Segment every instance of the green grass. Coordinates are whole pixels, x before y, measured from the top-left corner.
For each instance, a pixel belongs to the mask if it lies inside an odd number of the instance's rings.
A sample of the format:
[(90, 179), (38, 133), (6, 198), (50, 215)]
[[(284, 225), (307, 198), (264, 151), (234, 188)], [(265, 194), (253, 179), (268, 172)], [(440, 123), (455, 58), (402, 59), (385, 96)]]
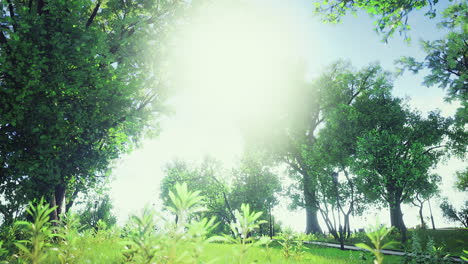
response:
[[(304, 263), (327, 264), (331, 263), (336, 264), (348, 264), (372, 263), (372, 258), (370, 254), (357, 251), (342, 251), (338, 249), (320, 247), (318, 246), (307, 246), (303, 255), (299, 258), (293, 257), (286, 259), (282, 254), (281, 248), (277, 246), (273, 246), (268, 250), (264, 247), (253, 247), (247, 254), (244, 263), (271, 263), (275, 264), (286, 263)], [(237, 253), (238, 246), (230, 244), (208, 244), (205, 249), (202, 257), (204, 261), (215, 259), (214, 263), (237, 263)], [(385, 263), (392, 264), (401, 263), (401, 257), (391, 256), (385, 256)], [(367, 260), (361, 260), (361, 255), (363, 255)]]
[[(468, 229), (464, 228), (460, 229), (440, 230), (425, 229), (408, 229), (408, 241), (403, 245), (398, 246), (395, 250), (403, 250), (406, 245), (411, 245), (412, 241), (411, 240), (413, 232), (420, 238), (422, 246), (424, 247), (430, 237), (434, 240), (436, 247), (443, 247), (444, 252), (456, 256), (460, 256), (463, 249), (468, 250)], [(344, 242), (348, 245), (353, 245), (357, 243), (370, 243), (370, 241), (364, 233), (356, 233), (349, 239)], [(394, 233), (386, 237), (384, 241), (387, 242), (391, 240), (400, 241), (400, 234)], [(314, 240), (328, 242), (339, 243), (331, 237), (318, 237)]]
[(463, 229), (439, 230), (426, 229), (428, 230), (411, 230), (411, 232), (415, 232), (419, 236), (424, 246), (426, 244), (429, 237), (433, 237), (432, 238), (437, 246), (443, 246), (445, 251), (446, 252), (452, 255), (460, 256), (463, 249), (468, 250), (468, 229)]

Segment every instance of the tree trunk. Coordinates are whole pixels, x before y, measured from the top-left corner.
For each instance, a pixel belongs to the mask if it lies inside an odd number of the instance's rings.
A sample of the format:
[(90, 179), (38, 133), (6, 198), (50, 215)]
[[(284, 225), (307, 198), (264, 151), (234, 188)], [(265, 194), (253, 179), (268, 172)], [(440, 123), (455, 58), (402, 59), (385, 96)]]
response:
[(55, 197), (57, 209), (56, 208), (57, 214), (58, 218), (59, 217), (64, 213), (65, 213), (65, 200), (66, 188), (65, 184), (61, 184), (55, 187)]
[[(49, 203), (50, 208), (52, 208), (56, 207), (57, 204), (56, 203), (55, 193), (50, 194)], [(50, 214), (50, 216), (49, 216), (51, 221), (57, 221), (58, 219), (57, 210), (53, 210)]]
[(270, 204), (269, 211), (269, 233), (271, 240), (273, 237), (273, 228), (272, 219), (271, 206)]
[(431, 207), (430, 201), (428, 198), (428, 202), (430, 213), (431, 221), (433, 230), (437, 229), (435, 227), (435, 225), (434, 220)]
[(421, 202), (419, 209), (419, 214), (421, 221), (421, 227), (422, 229), (426, 229), (426, 224), (423, 217), (423, 205)]
[(401, 209), (401, 203), (399, 202), (394, 202), (394, 205), (390, 204), (390, 212), (391, 226), (393, 226), (398, 229), (401, 233), (402, 242), (405, 242), (407, 238), (406, 230), (407, 232), (407, 230), (403, 220), (403, 215)]
[(318, 209), (315, 205), (316, 203), (316, 199), (315, 195), (310, 195), (310, 192), (305, 192), (306, 199), (306, 234), (317, 233), (321, 234), (322, 232), (318, 220)]
[(327, 211), (325, 211), (321, 209), (320, 208), (320, 212), (325, 223), (328, 229), (330, 235), (331, 233), (335, 240), (339, 239), (338, 238), (338, 234), (336, 229), (333, 225), (333, 224), (330, 219), (328, 215), (329, 215), (328, 209)]
[(346, 236), (346, 238), (349, 239), (351, 235), (350, 224), (349, 218), (349, 214), (344, 214), (344, 227), (345, 231), (344, 229)]
[(70, 209), (73, 205), (75, 200), (77, 197), (79, 192), (79, 188), (75, 188), (74, 192), (72, 194), (67, 200), (65, 207), (65, 213), (68, 213)]
[(318, 213), (317, 215), (318, 210), (317, 205), (318, 203), (315, 191), (314, 187), (313, 189), (308, 175), (303, 175), (303, 180), (304, 182), (303, 186), (306, 214), (306, 234), (317, 233), (321, 234), (322, 232), (318, 220)]

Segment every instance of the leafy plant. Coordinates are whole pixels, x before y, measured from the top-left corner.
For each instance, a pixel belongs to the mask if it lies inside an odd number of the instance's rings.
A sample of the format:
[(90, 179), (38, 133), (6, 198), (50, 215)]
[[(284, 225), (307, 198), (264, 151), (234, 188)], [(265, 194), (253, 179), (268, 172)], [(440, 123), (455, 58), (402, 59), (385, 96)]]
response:
[(235, 218), (235, 222), (230, 223), (230, 228), (234, 236), (234, 237), (229, 236), (225, 235), (223, 240), (229, 242), (234, 243), (239, 245), (238, 258), (238, 263), (243, 263), (243, 260), (246, 254), (251, 247), (263, 245), (269, 242), (270, 238), (264, 236), (257, 240), (251, 236), (252, 231), (258, 228), (260, 224), (267, 222), (263, 220), (258, 220), (261, 216), (263, 212), (256, 212), (254, 211), (250, 212), (250, 208), (249, 204), (242, 204), (240, 213), (237, 209), (234, 213)]
[(196, 191), (192, 192), (188, 190), (186, 182), (182, 183), (183, 184), (177, 183), (175, 185), (175, 193), (170, 190), (169, 195), (172, 205), (168, 206), (167, 205), (167, 209), (174, 213), (176, 216), (178, 226), (183, 226), (188, 221), (188, 217), (194, 213), (201, 212), (206, 210), (202, 204), (203, 196), (200, 195), (200, 191)]
[(54, 233), (52, 229), (49, 215), (56, 209), (54, 208), (50, 208), (43, 198), (35, 205), (30, 202), (26, 212), (32, 216), (33, 222), (22, 221), (18, 221), (14, 224), (21, 227), (29, 237), (28, 239), (18, 241), (14, 244), (19, 248), (22, 256), (31, 263), (35, 264), (44, 263), (50, 254), (50, 252), (46, 250), (51, 248), (52, 244), (51, 243), (52, 239), (59, 236), (59, 234)]
[(382, 245), (384, 239), (393, 229), (393, 227), (389, 228), (384, 226), (380, 227), (377, 226), (373, 227), (368, 231), (366, 233), (368, 237), (371, 241), (371, 243), (375, 248), (363, 243), (359, 243), (355, 245), (358, 247), (369, 251), (375, 256), (374, 264), (382, 264), (384, 257), (380, 250), (388, 248), (398, 243), (394, 241), (388, 242)]
[(466, 262), (468, 262), (468, 251), (467, 250), (463, 250), (463, 253), (467, 256), (461, 256), (461, 259)]
[(279, 238), (280, 239), (279, 242), (282, 247), (282, 253), (284, 257), (288, 259), (289, 258), (293, 255), (293, 248), (294, 234), (291, 228), (285, 228), (283, 232), (281, 234)]
[(68, 213), (70, 214), (62, 215), (61, 220), (59, 224), (58, 230), (58, 234), (60, 234), (60, 245), (58, 257), (62, 264), (68, 263), (66, 264), (76, 263), (78, 256), (80, 253), (77, 248), (79, 237), (79, 219), (76, 215)]
[(441, 264), (450, 263), (449, 255), (444, 253), (444, 247), (436, 247), (433, 239), (431, 237), (427, 242), (425, 248), (422, 245), (421, 241), (419, 237), (416, 233), (412, 233), (412, 243), (410, 247), (406, 250), (407, 254), (405, 256), (402, 260), (402, 263), (409, 264)]
[(449, 258), (450, 255), (444, 253), (444, 249), (441, 245), (441, 247), (436, 247), (432, 238), (430, 238), (426, 246), (426, 251), (428, 254), (429, 259), (425, 262), (428, 264), (446, 264), (451, 263), (450, 259)]
[(129, 225), (125, 229), (126, 236), (129, 240), (126, 249), (127, 249), (125, 254), (126, 260), (130, 262), (143, 263), (151, 263), (155, 261), (157, 257), (157, 253), (161, 250), (156, 244), (155, 235), (155, 225), (154, 212), (147, 207), (143, 211), (141, 217), (133, 215), (131, 218)]

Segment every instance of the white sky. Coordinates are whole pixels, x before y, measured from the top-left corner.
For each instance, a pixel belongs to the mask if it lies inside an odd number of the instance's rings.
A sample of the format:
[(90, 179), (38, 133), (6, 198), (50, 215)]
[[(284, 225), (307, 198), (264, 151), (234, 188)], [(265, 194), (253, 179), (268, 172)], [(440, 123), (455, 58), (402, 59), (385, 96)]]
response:
[[(142, 147), (116, 161), (113, 175), (114, 180), (111, 185), (111, 196), (114, 202), (115, 211), (121, 223), (125, 221), (129, 214), (139, 212), (145, 204), (159, 206), (159, 184), (163, 176), (162, 167), (176, 157), (192, 161), (199, 161), (206, 155), (210, 155), (222, 161), (227, 168), (233, 165), (242, 150), (242, 139), (234, 121), (222, 116), (231, 114), (220, 106), (202, 98), (204, 94), (195, 89), (183, 89), (170, 100), (176, 114), (163, 120), (161, 133), (156, 139), (143, 139)], [(408, 45), (398, 36), (393, 37), (388, 44), (381, 43), (379, 36), (373, 31), (373, 21), (364, 14), (357, 17), (346, 17), (340, 25), (325, 25), (312, 16), (312, 1), (288, 1), (288, 4), (282, 4), (277, 1), (259, 1), (264, 4), (273, 5), (273, 9), (288, 23), (283, 30), (288, 30), (288, 25), (293, 25), (289, 30), (294, 30), (294, 35), (302, 48), (297, 49), (308, 63), (310, 76), (317, 76), (323, 68), (338, 59), (349, 59), (355, 68), (360, 68), (378, 60), (386, 70), (394, 70), (393, 60), (401, 56), (410, 55), (420, 59), (424, 56), (417, 42), (419, 38), (434, 39), (441, 35), (436, 33), (435, 21), (429, 21), (420, 14), (410, 16), (412, 44)], [(406, 74), (395, 81), (394, 94), (398, 96), (410, 97), (410, 105), (424, 113), (439, 108), (445, 116), (453, 115), (456, 106), (443, 103), (444, 91), (438, 88), (427, 88), (421, 85), (423, 75)], [(455, 179), (454, 172), (462, 168), (464, 164), (460, 161), (451, 160), (445, 164), (441, 164), (436, 171), (443, 177), (441, 196), (448, 196), (455, 205), (460, 206), (467, 197), (462, 193), (455, 191), (453, 187)], [(289, 212), (284, 208), (288, 202), (286, 197), (273, 213), (286, 225), (292, 226), (297, 232), (305, 229), (305, 211)], [(388, 223), (388, 210), (374, 210), (367, 215), (351, 222), (352, 229), (375, 223), (375, 216), (380, 215), (381, 222)], [(404, 219), (409, 228), (419, 223), (416, 209), (404, 205)], [(432, 205), (437, 227), (453, 225), (443, 221), (438, 205), (439, 201), (433, 200)], [(425, 216), (430, 216), (426, 204)]]

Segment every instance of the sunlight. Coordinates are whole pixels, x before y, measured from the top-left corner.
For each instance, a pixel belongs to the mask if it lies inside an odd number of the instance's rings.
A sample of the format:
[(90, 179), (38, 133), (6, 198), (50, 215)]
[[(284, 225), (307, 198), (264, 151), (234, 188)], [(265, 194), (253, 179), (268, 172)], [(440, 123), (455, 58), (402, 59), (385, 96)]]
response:
[(217, 3), (198, 9), (184, 31), (180, 33), (183, 40), (176, 50), (176, 65), (174, 71), (177, 75), (177, 84), (183, 89), (188, 89), (196, 95), (197, 106), (204, 108), (204, 118), (215, 122), (222, 120), (253, 122), (259, 118), (268, 116), (279, 109), (287, 94), (287, 83), (291, 83), (291, 74), (298, 63), (302, 48), (299, 39), (298, 26), (294, 23), (294, 19), (284, 10), (256, 6), (255, 2), (246, 4), (240, 1), (217, 1)]

